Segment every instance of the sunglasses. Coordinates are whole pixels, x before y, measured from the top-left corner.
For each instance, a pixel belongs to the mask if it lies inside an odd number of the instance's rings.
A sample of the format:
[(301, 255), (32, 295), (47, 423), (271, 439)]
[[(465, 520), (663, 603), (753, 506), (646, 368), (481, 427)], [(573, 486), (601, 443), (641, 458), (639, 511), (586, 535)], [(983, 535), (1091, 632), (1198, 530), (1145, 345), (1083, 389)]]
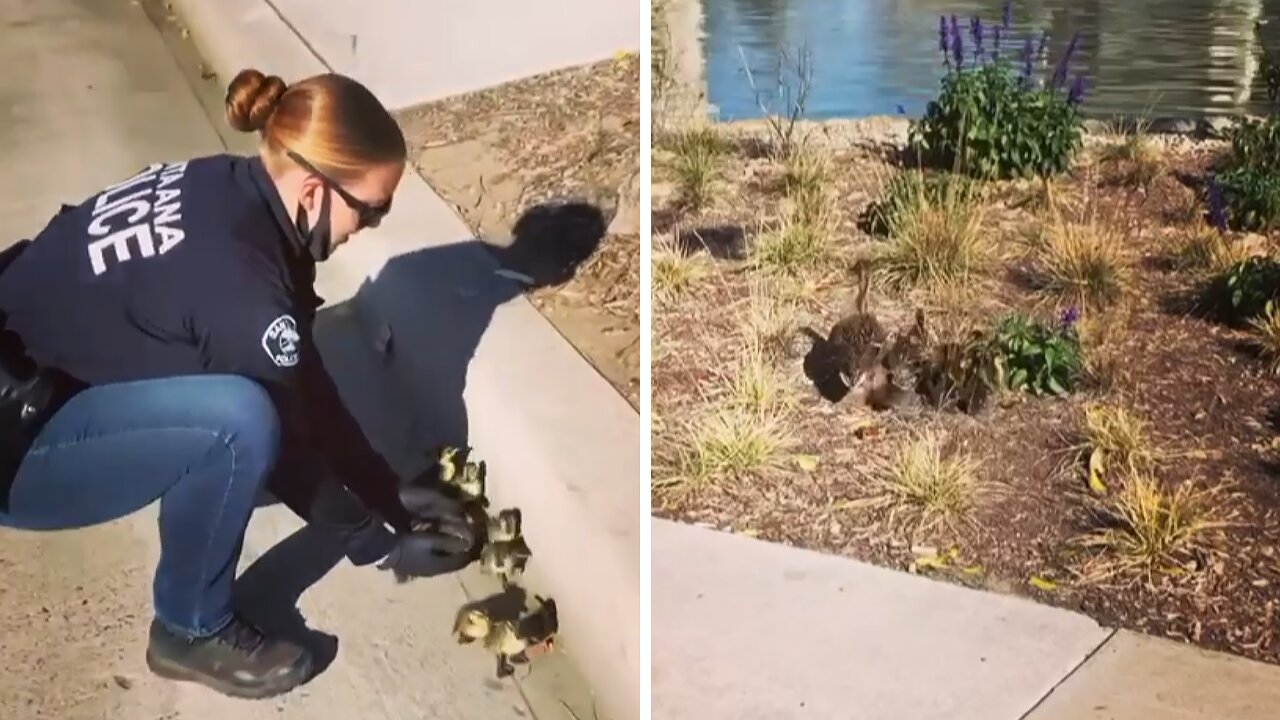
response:
[(291, 150), (286, 150), (287, 155), (305, 169), (319, 177), (341, 197), (358, 214), (358, 228), (376, 227), (383, 217), (387, 215), (391, 208), (391, 199), (387, 200), (385, 204), (375, 206), (353, 196), (338, 183), (319, 170), (303, 157)]

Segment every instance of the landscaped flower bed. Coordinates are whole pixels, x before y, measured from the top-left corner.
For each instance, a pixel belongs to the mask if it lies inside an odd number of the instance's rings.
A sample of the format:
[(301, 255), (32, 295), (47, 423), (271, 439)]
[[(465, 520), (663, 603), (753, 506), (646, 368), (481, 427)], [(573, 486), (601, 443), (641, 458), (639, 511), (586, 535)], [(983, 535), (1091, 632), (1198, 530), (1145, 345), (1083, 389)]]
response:
[[(1218, 142), (1146, 135), (1077, 135), (1088, 85), (1074, 79), (1069, 62), (1038, 52), (1039, 35), (1004, 20), (989, 27), (946, 18), (941, 22), (940, 45), (950, 67), (941, 103), (908, 129), (906, 118), (799, 124), (795, 148), (780, 150), (779, 123), (750, 122), (681, 131), (656, 139), (653, 276), (654, 507), (657, 514), (821, 550), (1083, 611), (1107, 623), (1280, 663), (1280, 386), (1280, 312), (1272, 302), (1280, 288), (1276, 227), (1249, 221), (1270, 211), (1266, 193), (1225, 193), (1223, 177), (1244, 166), (1257, 186), (1276, 181), (1276, 167), (1250, 153), (1270, 140), (1261, 129)], [(855, 310), (857, 266), (873, 268), (867, 306), (887, 338), (877, 352), (849, 352), (862, 364), (824, 375), (816, 369), (844, 346), (821, 347), (836, 321)], [(859, 402), (861, 388), (891, 381), (903, 390), (887, 410)], [(984, 145), (971, 153), (961, 119)], [(923, 311), (924, 341), (914, 343), (917, 311)]]

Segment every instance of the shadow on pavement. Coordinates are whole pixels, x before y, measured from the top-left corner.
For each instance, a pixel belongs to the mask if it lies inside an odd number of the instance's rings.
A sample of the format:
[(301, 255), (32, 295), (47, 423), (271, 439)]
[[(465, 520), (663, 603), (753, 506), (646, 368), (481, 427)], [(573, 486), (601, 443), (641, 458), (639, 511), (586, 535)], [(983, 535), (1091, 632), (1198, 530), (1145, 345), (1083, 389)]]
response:
[[(468, 418), (464, 397), (468, 367), (497, 307), (529, 290), (566, 283), (596, 250), (606, 230), (602, 212), (586, 203), (540, 205), (526, 212), (516, 226), (511, 247), (495, 249), (475, 239), (417, 251), (391, 259), (373, 280), (366, 280), (352, 300), (319, 311), (314, 338), (346, 404), (374, 445), (404, 479), (428, 468), (431, 450), (442, 445), (467, 446)], [(339, 540), (331, 531), (310, 523), (269, 549), (235, 581), (234, 604), (265, 630), (306, 646), (316, 655), (315, 677), (325, 671), (337, 655), (338, 637), (310, 628), (297, 606), (302, 594), (322, 580), (346, 556)], [(532, 278), (531, 287), (495, 275), (494, 255), (502, 266)], [(380, 354), (368, 338), (385, 323), (391, 330), (386, 351)], [(424, 339), (424, 347), (398, 346), (396, 336)], [(523, 598), (501, 596), (491, 600), (505, 606), (523, 605)], [(257, 506), (267, 507), (280, 502), (272, 493), (263, 492)]]
[(233, 590), (233, 605), (269, 634), (278, 636), (307, 648), (314, 655), (315, 667), (312, 679), (325, 671), (336, 657), (340, 640), (335, 636), (310, 628), (297, 606), (302, 594), (331, 571), (344, 556), (340, 541), (332, 534), (307, 524), (266, 552), (236, 580)]
[(533, 206), (522, 213), (513, 226), (511, 244), (505, 247), (486, 246), (504, 268), (518, 272), (532, 279), (533, 283), (530, 289), (560, 285), (572, 279), (580, 266), (596, 252), (607, 230), (607, 224), (602, 210), (587, 202), (569, 201), (545, 203)]

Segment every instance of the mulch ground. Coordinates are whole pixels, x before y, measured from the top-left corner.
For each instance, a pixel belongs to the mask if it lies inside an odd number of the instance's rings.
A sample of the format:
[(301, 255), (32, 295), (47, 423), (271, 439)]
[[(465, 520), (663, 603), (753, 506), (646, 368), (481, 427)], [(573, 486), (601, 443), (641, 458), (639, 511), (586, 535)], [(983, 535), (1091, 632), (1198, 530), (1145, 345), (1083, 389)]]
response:
[[(635, 408), (639, 406), (639, 281), (640, 243), (638, 226), (640, 141), (639, 55), (633, 53), (593, 64), (553, 72), (402, 111), (398, 115), (418, 171), (451, 204), (481, 238), (499, 248), (507, 244), (521, 218), (535, 209), (573, 204), (590, 210), (566, 215), (568, 226), (561, 231), (545, 232), (517, 257), (503, 256), (505, 266), (555, 268), (588, 256), (568, 281), (531, 291), (529, 299)], [(635, 222), (610, 223), (620, 211)], [(598, 226), (598, 231), (575, 232), (586, 225)], [(547, 215), (553, 225), (557, 216)]]
[[(671, 458), (680, 451), (680, 424), (698, 418), (727, 381), (744, 344), (753, 288), (763, 277), (744, 259), (707, 259), (715, 270), (692, 291), (654, 305), (655, 514), (847, 556), (1084, 612), (1105, 623), (1280, 664), (1280, 479), (1280, 454), (1273, 443), (1280, 434), (1280, 388), (1264, 361), (1249, 349), (1248, 333), (1202, 318), (1188, 307), (1205, 278), (1168, 262), (1176, 244), (1202, 217), (1196, 193), (1174, 175), (1203, 170), (1221, 145), (1162, 139), (1165, 170), (1148, 187), (1124, 182), (1122, 165), (1088, 151), (1054, 194), (1069, 212), (1092, 212), (1124, 231), (1132, 276), (1123, 302), (1086, 318), (1097, 331), (1086, 337), (1085, 351), (1111, 368), (1106, 385), (1060, 399), (1009, 397), (977, 416), (930, 410), (910, 414), (880, 413), (822, 399), (801, 371), (802, 345), (790, 344), (777, 363), (795, 403), (787, 418), (793, 460), (767, 470), (693, 484), (678, 483)], [(1186, 575), (1129, 576), (1090, 583), (1075, 572), (1081, 560), (1072, 541), (1088, 529), (1087, 486), (1073, 459), (1086, 404), (1100, 400), (1124, 405), (1148, 422), (1154, 446), (1162, 455), (1157, 478), (1168, 487), (1185, 482), (1226, 487), (1233, 526), (1221, 531), (1219, 546)], [(875, 458), (887, 458), (906, 439), (927, 428), (942, 432), (950, 447), (970, 453), (994, 489), (980, 499), (972, 523), (922, 536), (874, 511), (845, 509), (841, 502), (865, 494), (864, 471)], [(806, 279), (767, 286), (775, 301), (783, 291), (800, 308), (801, 321), (824, 331), (848, 307), (854, 290), (850, 262), (871, 241), (856, 220), (892, 172), (886, 138), (901, 136), (873, 123), (815, 125), (810, 135), (832, 163), (837, 212), (837, 261)], [(780, 211), (779, 164), (748, 151), (752, 143), (736, 142), (724, 162), (724, 180), (711, 207), (695, 214), (681, 211), (672, 196), (673, 176), (661, 168), (668, 155), (655, 150), (655, 241), (699, 228), (742, 228), (747, 242)], [(1021, 283), (1013, 269), (1025, 260), (1018, 237), (1045, 218), (1031, 183), (1011, 182), (995, 187), (985, 225), (999, 240), (1004, 259), (987, 275), (967, 312), (987, 319), (1017, 309), (1047, 317), (1061, 310)], [(870, 305), (889, 327), (903, 327), (920, 299), (876, 287)], [(922, 546), (956, 549), (955, 561), (941, 570), (913, 567)], [(756, 137), (759, 125), (721, 128), (730, 137)], [(1273, 247), (1277, 238), (1253, 238), (1249, 241)]]

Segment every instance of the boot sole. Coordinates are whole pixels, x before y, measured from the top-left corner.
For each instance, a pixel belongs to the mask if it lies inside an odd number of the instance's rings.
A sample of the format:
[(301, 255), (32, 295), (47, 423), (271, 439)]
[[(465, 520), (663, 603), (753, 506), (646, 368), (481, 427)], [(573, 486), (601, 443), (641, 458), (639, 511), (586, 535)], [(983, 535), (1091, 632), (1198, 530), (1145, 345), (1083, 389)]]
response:
[(149, 668), (157, 676), (170, 680), (197, 683), (229, 696), (246, 699), (265, 699), (285, 694), (304, 682), (310, 677), (313, 665), (312, 659), (308, 654), (299, 668), (281, 675), (259, 685), (241, 685), (199, 672), (156, 656), (149, 649), (146, 654), (146, 661)]

